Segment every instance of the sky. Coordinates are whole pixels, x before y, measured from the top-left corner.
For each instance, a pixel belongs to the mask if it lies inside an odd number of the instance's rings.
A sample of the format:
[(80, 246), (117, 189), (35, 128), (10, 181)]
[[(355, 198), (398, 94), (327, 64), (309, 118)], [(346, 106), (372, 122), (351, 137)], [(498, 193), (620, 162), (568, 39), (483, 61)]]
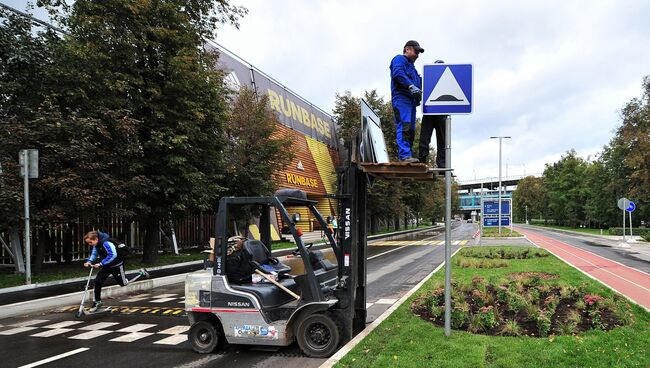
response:
[[(621, 122), (620, 110), (630, 99), (641, 96), (642, 77), (650, 74), (650, 1), (501, 1), (354, 1), (331, 0), (327, 1), (248, 0), (230, 2), (248, 8), (249, 14), (240, 20), (240, 29), (223, 25), (216, 35), (216, 41), (324, 110), (332, 112), (336, 95), (348, 91), (359, 97), (366, 90), (376, 89), (381, 96), (390, 99), (389, 63), (394, 56), (401, 53), (406, 40), (416, 39), (425, 50), (415, 64), (421, 73), (422, 65), (441, 59), (448, 63), (473, 64), (473, 113), (452, 116), (451, 164), (459, 181), (498, 176), (499, 142), (489, 136), (512, 136), (502, 141), (502, 176), (541, 174), (546, 164), (555, 162), (569, 150), (575, 149), (580, 157), (593, 159), (611, 139)], [(22, 10), (26, 1), (0, 0), (4, 3)]]

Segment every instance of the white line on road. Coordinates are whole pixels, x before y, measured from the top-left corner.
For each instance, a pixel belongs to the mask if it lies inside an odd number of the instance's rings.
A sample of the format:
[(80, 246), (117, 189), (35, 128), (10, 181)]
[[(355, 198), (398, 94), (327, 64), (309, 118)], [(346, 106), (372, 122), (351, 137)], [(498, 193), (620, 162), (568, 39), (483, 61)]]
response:
[(89, 348), (80, 348), (72, 351), (55, 356), (42, 360), (26, 365), (19, 367), (20, 368), (28, 368), (35, 367), (41, 365), (60, 359), (79, 353), (89, 350)]
[(378, 254), (367, 258), (368, 261), (378, 257), (381, 256), (386, 255), (395, 251), (406, 248), (411, 246), (418, 245), (435, 238), (440, 235), (435, 235), (437, 236), (434, 236), (417, 241), (409, 245), (401, 246), (395, 249)]
[(188, 339), (187, 335), (183, 334), (179, 334), (181, 335), (172, 335), (168, 337), (158, 341), (154, 342), (154, 344), (171, 345), (177, 345), (183, 342), (188, 340)]

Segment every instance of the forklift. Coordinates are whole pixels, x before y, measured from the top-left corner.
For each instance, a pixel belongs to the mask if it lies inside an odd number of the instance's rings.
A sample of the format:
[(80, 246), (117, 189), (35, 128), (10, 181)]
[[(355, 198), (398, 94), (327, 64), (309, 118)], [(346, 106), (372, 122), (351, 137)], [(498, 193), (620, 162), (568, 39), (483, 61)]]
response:
[[(185, 307), (190, 321), (189, 343), (197, 353), (211, 353), (224, 343), (283, 347), (296, 341), (306, 356), (318, 358), (328, 357), (366, 327), (366, 302), (367, 248), (366, 213), (367, 187), (374, 178), (393, 180), (433, 180), (434, 175), (425, 164), (389, 163), (379, 118), (366, 102), (362, 100), (361, 129), (355, 138), (342, 149), (343, 165), (337, 169), (337, 195), (328, 196), (338, 201), (339, 230), (335, 239), (330, 232), (326, 232), (328, 244), (336, 258), (336, 265), (326, 260), (321, 253), (304, 244), (297, 226), (298, 216), (289, 214), (287, 207), (306, 206), (322, 228), (327, 229), (327, 223), (316, 208), (316, 201), (308, 200), (304, 191), (292, 189), (283, 189), (268, 197), (225, 197), (220, 200), (217, 215), (214, 265), (187, 275), (185, 286)], [(238, 284), (229, 282), (226, 272), (227, 245), (229, 216), (243, 206), (257, 207), (260, 215), (260, 240), (246, 240), (242, 248), (252, 256), (256, 274), (263, 274), (269, 282)], [(304, 267), (304, 274), (294, 275), (289, 267), (271, 256), (271, 214), (274, 210), (280, 216), (292, 235)], [(269, 277), (269, 272), (278, 278)]]

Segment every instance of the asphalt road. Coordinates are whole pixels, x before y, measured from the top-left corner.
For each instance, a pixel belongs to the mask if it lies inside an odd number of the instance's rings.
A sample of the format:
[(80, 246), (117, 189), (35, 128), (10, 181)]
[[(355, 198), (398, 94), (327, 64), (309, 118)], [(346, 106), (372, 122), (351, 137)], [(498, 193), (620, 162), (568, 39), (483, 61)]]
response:
[[(70, 306), (53, 311), (44, 311), (38, 314), (0, 320), (0, 344), (3, 354), (2, 367), (42, 366), (51, 367), (80, 367), (89, 365), (102, 365), (112, 367), (202, 367), (226, 365), (233, 367), (317, 367), (325, 360), (309, 358), (303, 355), (295, 343), (288, 347), (275, 350), (241, 345), (229, 345), (222, 351), (207, 355), (201, 355), (194, 352), (187, 341), (188, 320), (184, 313), (184, 285), (181, 283), (104, 301), (108, 305), (114, 307), (112, 312), (75, 319), (74, 315), (77, 306)], [(444, 233), (421, 233), (417, 236), (408, 236), (398, 241), (379, 240), (369, 244), (367, 307), (369, 324), (428, 274), (444, 260)], [(453, 222), (452, 237), (454, 241), (470, 240), (476, 228), (475, 224)], [(452, 252), (458, 248), (459, 244), (452, 246)]]

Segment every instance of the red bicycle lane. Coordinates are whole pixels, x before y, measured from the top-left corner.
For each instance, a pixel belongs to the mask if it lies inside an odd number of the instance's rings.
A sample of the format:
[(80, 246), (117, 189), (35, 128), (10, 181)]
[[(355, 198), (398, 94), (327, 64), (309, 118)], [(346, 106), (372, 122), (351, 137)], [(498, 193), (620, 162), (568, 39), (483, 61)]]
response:
[(594, 278), (650, 311), (650, 274), (643, 272), (608, 259), (588, 251), (578, 248), (552, 238), (538, 234), (534, 232), (518, 228), (517, 231), (527, 236), (530, 241), (554, 254), (556, 256)]

